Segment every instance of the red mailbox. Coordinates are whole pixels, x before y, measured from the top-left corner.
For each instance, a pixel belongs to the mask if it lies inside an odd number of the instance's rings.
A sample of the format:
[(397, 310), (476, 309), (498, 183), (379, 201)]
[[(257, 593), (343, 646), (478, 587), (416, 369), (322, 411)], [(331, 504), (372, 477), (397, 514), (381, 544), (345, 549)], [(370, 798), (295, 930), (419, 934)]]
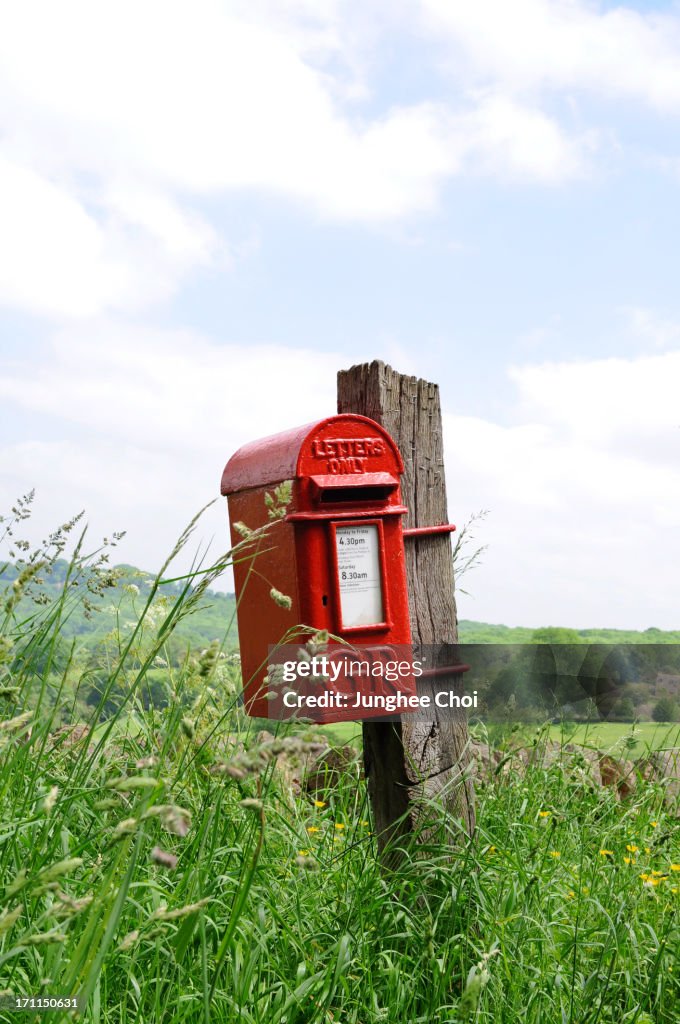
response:
[[(221, 493), (227, 495), (233, 544), (243, 539), (233, 525), (240, 521), (252, 529), (269, 522), (265, 494), (284, 481), (292, 481), (292, 497), (285, 514), (234, 567), (239, 634), (246, 707), (250, 715), (270, 717), (272, 713), (264, 682), (270, 645), (278, 643), (292, 626), (302, 624), (337, 635), (357, 647), (407, 645), (411, 642), (402, 520), (407, 510), (401, 503), (400, 478), (404, 468), (400, 452), (389, 434), (377, 423), (361, 415), (338, 415), (245, 445), (232, 456), (222, 475)], [(371, 716), (371, 711), (354, 712), (336, 709), (314, 716), (320, 721), (336, 721)], [(280, 607), (269, 596), (273, 587), (291, 598), (291, 608)], [(401, 682), (401, 690), (415, 694), (415, 683), (410, 678)], [(375, 709), (375, 715), (385, 715), (384, 709)]]

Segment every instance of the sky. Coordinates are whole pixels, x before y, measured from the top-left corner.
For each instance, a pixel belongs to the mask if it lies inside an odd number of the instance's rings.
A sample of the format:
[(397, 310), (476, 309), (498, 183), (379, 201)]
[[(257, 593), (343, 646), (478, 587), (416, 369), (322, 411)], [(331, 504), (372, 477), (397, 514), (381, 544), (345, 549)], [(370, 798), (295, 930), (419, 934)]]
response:
[(192, 515), (215, 497), (189, 543), (217, 554), (228, 547), (226, 500), (218, 498), (221, 468), (241, 443), (335, 413), (336, 371), (375, 359), (440, 384), (450, 517), (460, 527), (483, 509), (473, 544), (486, 545), (480, 565), (459, 581), (459, 616), (507, 625), (679, 629), (680, 625), (680, 346), (680, 3), (579, 0), (193, 0), (0, 2), (0, 512), (35, 486), (34, 513), (23, 532), (36, 540), (84, 508), (89, 542), (127, 530), (113, 558), (157, 571)]

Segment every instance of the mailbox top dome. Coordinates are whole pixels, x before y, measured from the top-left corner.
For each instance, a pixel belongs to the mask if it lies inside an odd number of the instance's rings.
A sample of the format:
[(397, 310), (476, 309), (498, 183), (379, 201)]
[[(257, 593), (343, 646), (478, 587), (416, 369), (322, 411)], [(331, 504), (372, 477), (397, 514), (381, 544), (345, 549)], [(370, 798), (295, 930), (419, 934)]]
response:
[(224, 470), (221, 482), (221, 494), (226, 495), (260, 486), (274, 485), (284, 480), (308, 476), (331, 475), (358, 475), (366, 473), (386, 472), (398, 477), (404, 472), (403, 460), (395, 442), (384, 428), (370, 418), (356, 414), (340, 414), (245, 444), (231, 457)]

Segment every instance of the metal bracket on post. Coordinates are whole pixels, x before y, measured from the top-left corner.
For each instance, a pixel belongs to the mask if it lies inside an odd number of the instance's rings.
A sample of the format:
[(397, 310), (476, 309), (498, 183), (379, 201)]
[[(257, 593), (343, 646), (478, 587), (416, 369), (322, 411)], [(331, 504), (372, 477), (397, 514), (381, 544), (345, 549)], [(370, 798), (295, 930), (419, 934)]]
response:
[[(404, 538), (415, 539), (422, 537), (450, 534), (456, 530), (455, 524), (442, 524), (422, 527), (406, 528), (403, 531)], [(440, 666), (433, 668), (424, 670), (423, 675), (424, 678), (438, 678), (446, 676), (462, 674), (470, 670), (470, 665), (466, 664), (456, 664), (452, 665)]]
[(404, 538), (418, 538), (424, 536), (430, 536), (451, 533), (456, 530), (455, 524), (443, 524), (441, 525), (406, 528), (403, 531)]
[(471, 666), (468, 664), (459, 663), (454, 665), (439, 666), (424, 670), (422, 674), (422, 678), (437, 678), (454, 675), (460, 675), (470, 670)]

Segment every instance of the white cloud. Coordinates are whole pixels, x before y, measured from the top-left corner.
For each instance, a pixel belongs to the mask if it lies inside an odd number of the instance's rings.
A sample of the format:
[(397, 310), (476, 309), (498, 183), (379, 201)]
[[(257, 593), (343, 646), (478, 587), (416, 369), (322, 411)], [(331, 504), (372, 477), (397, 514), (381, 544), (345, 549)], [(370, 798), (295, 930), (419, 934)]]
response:
[(587, 133), (578, 138), (567, 136), (556, 122), (538, 109), (523, 105), (506, 96), (482, 94), (478, 100), (476, 108), (462, 119), (465, 129), (462, 134), (468, 154), (466, 169), (478, 173), (487, 173), (500, 178), (513, 178), (548, 183), (558, 183), (587, 174), (589, 153), (595, 148), (596, 141), (594, 133)]
[[(515, 386), (514, 425), (504, 426), (486, 419), (444, 415), (450, 516), (459, 525), (482, 507), (492, 512), (477, 536), (490, 545), (480, 568), (461, 583), (475, 598), (460, 597), (461, 616), (513, 624), (676, 628), (680, 594), (676, 565), (680, 564), (680, 432), (675, 405), (668, 406), (669, 380), (677, 380), (678, 353), (636, 359), (515, 367), (509, 382)], [(334, 412), (336, 369), (351, 362), (351, 356), (265, 346), (220, 345), (197, 334), (122, 328), (101, 324), (91, 346), (90, 329), (62, 331), (39, 360), (27, 358), (5, 368), (0, 396), (4, 407), (32, 423), (22, 442), (5, 442), (0, 451), (3, 508), (35, 484), (38, 494), (37, 526), (43, 533), (86, 506), (94, 537), (122, 528), (130, 531), (117, 556), (150, 569), (159, 566), (185, 524), (201, 505), (217, 494), (223, 463), (242, 443)], [(226, 504), (219, 500), (196, 535), (227, 546)]]
[[(588, 135), (570, 137), (537, 105), (486, 91), (462, 94), (448, 102), (433, 98), (397, 104), (369, 91), (371, 60), (363, 52), (383, 45), (382, 32), (401, 24), (398, 11), (354, 19), (336, 3), (225, 6), (213, 0), (197, 0), (189, 14), (185, 3), (123, 0), (114, 7), (89, 0), (30, 0), (5, 8), (0, 45), (3, 234), (0, 243), (0, 302), (52, 316), (82, 317), (138, 308), (169, 297), (192, 269), (227, 265), (227, 245), (191, 205), (247, 190), (281, 196), (326, 219), (382, 223), (435, 209), (443, 181), (465, 172), (553, 183), (582, 174), (592, 141)], [(359, 96), (371, 101), (370, 113), (356, 103)]]
[(605, 97), (641, 100), (660, 110), (680, 110), (680, 20), (677, 15), (655, 12), (641, 13), (623, 5), (605, 10), (583, 0), (478, 0), (474, 4), (445, 0), (421, 0), (426, 23), (441, 37), (444, 33), (456, 50), (449, 66), (458, 74), (475, 75), (480, 82), (496, 82), (515, 92), (584, 89)]
[[(0, 45), (9, 92), (15, 102), (7, 124), (12, 145), (49, 169), (61, 165), (108, 176), (118, 170), (157, 182), (159, 186), (199, 193), (238, 188), (267, 189), (310, 201), (325, 213), (381, 219), (430, 202), (428, 186), (433, 176), (449, 169), (446, 147), (439, 138), (439, 122), (427, 104), (395, 109), (362, 124), (345, 118), (331, 99), (327, 77), (302, 59), (296, 48), (295, 22), (287, 33), (280, 19), (254, 21), (233, 16), (224, 6), (205, 0), (193, 5), (190, 19), (184, 4), (122, 2), (114, 8), (72, 0), (57, 11), (52, 4), (30, 3), (11, 10)], [(39, 21), (43, 24), (38, 38), (34, 27)]]
[(626, 307), (622, 310), (628, 321), (629, 327), (632, 333), (657, 349), (664, 349), (680, 346), (680, 322), (661, 315), (657, 311), (642, 307)]
[[(38, 538), (84, 507), (91, 526), (89, 541), (125, 528), (130, 534), (118, 551), (118, 558), (149, 568), (158, 568), (184, 527), (202, 505), (219, 495), (220, 476), (228, 458), (244, 442), (328, 415), (335, 407), (335, 374), (344, 357), (269, 346), (219, 345), (196, 333), (103, 325), (60, 332), (39, 359), (27, 358), (1, 367), (0, 396), (4, 408), (29, 421), (21, 441), (0, 445), (1, 511), (7, 511), (17, 496), (35, 486), (37, 495), (33, 536)], [(214, 535), (216, 550), (228, 547), (226, 503), (221, 497), (205, 518), (197, 535), (207, 540)]]
[(510, 375), (519, 392), (514, 415), (521, 425), (503, 427), (480, 420), (451, 416), (446, 418), (447, 471), (453, 496), (451, 515), (460, 522), (482, 507), (492, 511), (479, 535), (490, 547), (480, 568), (462, 585), (474, 592), (475, 598), (460, 597), (461, 615), (520, 624), (607, 625), (620, 628), (677, 627), (680, 602), (680, 427), (674, 395), (680, 375), (680, 352), (666, 356), (515, 367)]
[(659, 355), (631, 359), (613, 358), (580, 363), (563, 362), (512, 368), (508, 372), (517, 385), (525, 416), (536, 417), (543, 423), (551, 424), (588, 443), (608, 444), (619, 438), (634, 435), (660, 438), (678, 430), (677, 392), (680, 379), (680, 350)]
[(46, 357), (36, 365), (26, 362), (5, 365), (0, 383), (0, 397), (32, 413), (58, 417), (83, 430), (117, 442), (141, 446), (151, 451), (174, 450), (183, 461), (210, 446), (223, 450), (224, 440), (241, 443), (254, 435), (269, 433), (292, 415), (294, 425), (303, 409), (327, 415), (328, 400), (334, 401), (335, 372), (342, 361), (341, 356), (279, 346), (218, 344), (195, 331), (145, 329), (105, 322), (59, 331), (50, 343)]
[(110, 188), (105, 204), (89, 208), (67, 188), (51, 182), (28, 167), (4, 159), (0, 153), (0, 302), (49, 315), (79, 317), (95, 316), (101, 309), (118, 308), (134, 309), (171, 294), (178, 278), (194, 266), (210, 263), (220, 249), (211, 228), (180, 211), (172, 202), (152, 193), (142, 194), (136, 189)]

